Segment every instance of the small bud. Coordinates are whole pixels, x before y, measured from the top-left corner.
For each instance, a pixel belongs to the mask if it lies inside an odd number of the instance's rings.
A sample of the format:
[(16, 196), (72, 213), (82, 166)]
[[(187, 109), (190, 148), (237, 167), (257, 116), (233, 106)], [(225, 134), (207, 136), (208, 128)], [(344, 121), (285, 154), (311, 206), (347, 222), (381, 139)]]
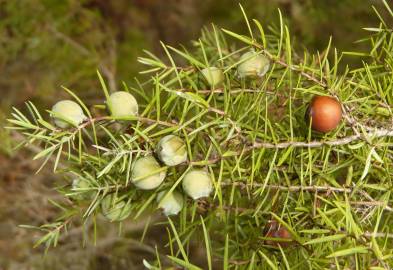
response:
[(270, 61), (269, 60), (266, 56), (258, 54), (254, 52), (248, 52), (244, 54), (243, 54), (240, 59), (241, 63), (238, 66), (238, 74), (240, 78), (251, 77), (261, 77), (265, 75), (269, 69), (270, 65)]
[(133, 95), (125, 91), (119, 91), (111, 94), (108, 101), (109, 106), (111, 113), (112, 117), (123, 117), (136, 116), (138, 113), (138, 104), (136, 100)]
[(190, 170), (185, 176), (182, 182), (182, 184), (183, 188), (187, 195), (188, 195), (195, 200), (200, 198), (209, 196), (213, 189), (212, 181), (209, 173), (203, 170)]
[(210, 86), (214, 88), (220, 85), (221, 85), (224, 80), (224, 75), (222, 71), (216, 67), (209, 67), (202, 70), (201, 71), (201, 72), (204, 77), (206, 81)]
[(96, 193), (95, 191), (87, 190), (92, 187), (90, 186), (89, 181), (83, 178), (75, 178), (72, 183), (72, 190), (76, 192), (74, 196), (72, 197), (75, 198), (77, 200), (89, 200), (93, 199)]
[(196, 208), (196, 212), (201, 215), (205, 216), (212, 207), (212, 205), (205, 199), (198, 199), (197, 202)]
[(137, 187), (144, 190), (149, 190), (157, 188), (161, 184), (165, 178), (166, 174), (166, 169), (160, 167), (159, 163), (156, 161), (154, 157), (150, 155), (151, 156), (142, 157), (137, 160), (134, 164), (132, 171), (132, 175), (131, 180), (134, 184)]
[(127, 218), (131, 213), (131, 205), (122, 199), (118, 197), (117, 198), (114, 194), (110, 194), (104, 197), (104, 198), (101, 202), (101, 209), (102, 213), (106, 218), (112, 222), (115, 221), (121, 221)]
[(79, 104), (73, 101), (69, 100), (64, 100), (56, 103), (52, 108), (53, 115), (50, 116), (54, 119), (54, 122), (58, 127), (63, 128), (68, 128), (70, 125), (77, 126), (83, 122), (87, 117), (85, 116), (81, 107)]
[(159, 158), (162, 162), (168, 166), (175, 166), (186, 161), (187, 159), (187, 151), (185, 142), (179, 137), (174, 135), (167, 135), (160, 140), (157, 146), (156, 152)]
[(265, 244), (276, 247), (280, 246), (284, 248), (289, 246), (294, 243), (293, 238), (291, 234), (288, 230), (288, 229), (281, 225), (275, 220), (271, 220), (266, 224), (265, 231), (266, 231), (265, 236), (266, 238), (270, 238), (269, 240), (265, 240)]
[(166, 194), (166, 191), (161, 191), (163, 192), (158, 193), (157, 198), (158, 207), (162, 209), (164, 214), (167, 216), (172, 215), (176, 215), (180, 212), (183, 207), (183, 198), (182, 194), (176, 191), (174, 191), (170, 194)]

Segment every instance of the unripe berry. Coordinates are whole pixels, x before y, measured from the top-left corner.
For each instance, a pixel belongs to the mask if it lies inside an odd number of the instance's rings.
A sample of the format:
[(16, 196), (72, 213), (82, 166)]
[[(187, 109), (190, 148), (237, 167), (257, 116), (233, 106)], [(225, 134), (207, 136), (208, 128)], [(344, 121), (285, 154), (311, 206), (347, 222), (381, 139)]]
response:
[(309, 122), (310, 119), (312, 122), (311, 126), (313, 130), (324, 133), (334, 130), (339, 124), (341, 120), (342, 116), (342, 111), (340, 102), (334, 98), (325, 96), (315, 96), (312, 100), (307, 110), (306, 114), (306, 118)]
[(239, 77), (241, 78), (250, 77), (261, 77), (265, 75), (269, 69), (270, 65), (270, 61), (266, 56), (258, 54), (255, 52), (251, 51), (242, 55), (240, 59), (241, 63), (239, 64), (237, 69)]
[(206, 81), (210, 86), (214, 88), (221, 85), (224, 80), (224, 76), (223, 71), (216, 67), (209, 67), (202, 70), (201, 71), (201, 72), (204, 77)]
[(182, 185), (183, 189), (186, 193), (188, 195), (195, 200), (200, 198), (209, 196), (213, 189), (213, 186), (211, 177), (209, 173), (203, 170), (190, 170), (184, 177), (182, 181)]
[(180, 212), (183, 207), (183, 198), (182, 194), (176, 191), (171, 192), (170, 194), (165, 194), (167, 193), (166, 191), (162, 191), (157, 195), (157, 199), (158, 207), (162, 209), (164, 214), (167, 216), (172, 215), (176, 215)]
[(159, 164), (154, 157), (150, 155), (151, 156), (142, 157), (137, 160), (134, 164), (132, 171), (131, 181), (133, 182), (135, 186), (141, 189), (145, 190), (149, 190), (157, 188), (164, 180), (166, 175), (166, 169), (161, 168)]
[(129, 93), (125, 91), (119, 91), (111, 94), (108, 100), (108, 104), (111, 112), (112, 117), (125, 117), (136, 116), (138, 113), (138, 104), (134, 96)]
[[(73, 191), (78, 192), (72, 197), (78, 200), (88, 200), (93, 199), (96, 193), (96, 191), (84, 190), (82, 189), (86, 189), (91, 188), (89, 181), (83, 178), (75, 178), (72, 183), (72, 190), (75, 190)], [(81, 189), (83, 190), (78, 190)]]
[(52, 112), (54, 113), (50, 116), (54, 119), (54, 122), (58, 127), (63, 128), (68, 128), (70, 125), (77, 126), (87, 119), (80, 105), (77, 103), (73, 101), (69, 100), (58, 101), (52, 108)]
[(168, 166), (175, 166), (186, 161), (187, 159), (187, 151), (185, 142), (179, 137), (174, 135), (167, 135), (160, 140), (157, 146), (156, 152), (159, 158), (162, 162)]
[(114, 194), (110, 194), (110, 195), (105, 196), (103, 200), (101, 202), (101, 209), (102, 213), (106, 218), (112, 222), (115, 221), (121, 221), (127, 218), (131, 213), (131, 205), (122, 199), (118, 197), (117, 198)]

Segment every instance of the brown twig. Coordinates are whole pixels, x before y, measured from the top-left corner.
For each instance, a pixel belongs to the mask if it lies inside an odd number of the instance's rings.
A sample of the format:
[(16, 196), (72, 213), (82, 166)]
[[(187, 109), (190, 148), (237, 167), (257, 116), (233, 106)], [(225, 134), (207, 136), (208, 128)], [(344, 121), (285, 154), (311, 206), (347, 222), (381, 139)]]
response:
[(348, 202), (352, 205), (365, 206), (373, 207), (374, 206), (383, 206), (384, 210), (386, 210), (390, 212), (393, 212), (393, 208), (387, 205), (386, 206), (386, 202), (380, 201), (376, 201), (373, 199), (370, 201), (352, 201)]
[[(357, 208), (363, 206), (375, 207), (376, 206), (383, 206), (383, 210), (385, 210), (389, 212), (393, 212), (393, 209), (389, 206), (385, 205), (385, 202), (377, 201), (364, 201), (360, 202), (356, 201), (349, 201), (349, 202), (350, 205), (354, 205), (354, 208)], [(255, 209), (256, 208), (250, 208), (236, 207), (224, 205), (223, 207), (222, 205), (222, 209), (228, 211), (232, 211), (236, 213), (239, 213), (250, 212), (254, 213)], [(218, 206), (215, 206), (215, 208), (218, 208)]]
[[(226, 92), (223, 88), (211, 89), (200, 89), (196, 90), (192, 89), (186, 89), (182, 88), (184, 89), (177, 89), (174, 91), (185, 92), (196, 92), (199, 94), (204, 94), (206, 95), (214, 93), (217, 94), (222, 94)], [(226, 91), (230, 94), (250, 93), (259, 93), (262, 91), (267, 94), (273, 95), (277, 94), (276, 92), (259, 90), (260, 89), (232, 89)]]
[[(365, 138), (374, 138), (389, 137), (393, 137), (393, 130), (385, 129), (374, 129), (368, 132), (365, 136), (361, 134), (352, 135), (347, 137), (340, 138), (335, 140), (321, 141), (302, 142), (294, 141), (290, 141), (278, 143), (262, 142), (256, 142), (252, 145), (244, 148), (236, 153), (235, 156), (236, 156), (258, 149), (285, 149), (290, 147), (301, 148), (314, 148), (326, 146), (339, 146), (346, 145), (359, 140), (369, 141)], [(206, 164), (214, 164), (218, 162), (225, 157), (216, 156), (216, 157), (206, 160), (191, 161), (190, 164), (193, 165), (197, 165), (203, 162)]]
[(363, 236), (370, 238), (374, 237), (377, 238), (393, 238), (393, 234), (391, 233), (385, 233), (379, 232), (373, 233), (375, 232), (365, 232), (364, 231)]
[(266, 142), (256, 142), (247, 150), (251, 150), (259, 148), (265, 148), (280, 149), (287, 148), (291, 146), (296, 147), (312, 148), (326, 146), (336, 146), (345, 145), (355, 141), (367, 138), (393, 137), (393, 129), (375, 129), (368, 132), (365, 136), (361, 134), (358, 134), (333, 140), (325, 141), (300, 142), (292, 141), (279, 143), (275, 144)]
[(266, 189), (278, 190), (282, 191), (295, 192), (300, 192), (304, 191), (311, 192), (332, 192), (349, 193), (353, 192), (353, 189), (348, 187), (343, 187), (321, 186), (317, 186), (313, 185), (307, 186), (289, 186), (275, 185), (269, 184), (265, 185), (261, 183), (252, 183), (236, 182), (232, 182), (226, 181), (228, 182), (222, 182), (221, 185), (224, 186), (238, 186), (242, 188), (243, 189), (247, 187), (247, 186), (254, 187), (256, 188), (265, 186)]

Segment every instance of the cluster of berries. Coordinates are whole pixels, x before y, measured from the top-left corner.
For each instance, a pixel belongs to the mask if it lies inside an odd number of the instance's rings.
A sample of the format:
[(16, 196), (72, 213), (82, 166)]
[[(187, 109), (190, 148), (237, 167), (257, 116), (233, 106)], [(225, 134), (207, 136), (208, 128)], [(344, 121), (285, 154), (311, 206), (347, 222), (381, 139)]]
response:
[[(167, 135), (158, 142), (155, 152), (158, 160), (152, 155), (140, 157), (133, 163), (131, 178), (132, 183), (138, 188), (144, 190), (150, 190), (158, 188), (166, 178), (167, 167), (176, 166), (187, 161), (187, 150), (185, 142), (179, 137), (175, 135)], [(339, 125), (342, 115), (341, 105), (335, 98), (323, 96), (314, 96), (307, 110), (306, 117), (314, 130), (321, 132), (328, 132), (334, 129)], [(209, 196), (213, 189), (212, 179), (207, 171), (199, 169), (191, 169), (184, 176), (182, 180), (183, 191), (194, 200)], [(70, 100), (64, 100), (55, 104), (52, 109), (52, 116), (56, 125), (61, 128), (81, 125), (87, 118), (79, 104)], [(250, 51), (241, 56), (237, 69), (237, 73), (240, 78), (256, 78), (264, 76), (269, 71), (270, 61), (266, 56)], [(113, 119), (138, 115), (138, 102), (129, 92), (119, 91), (111, 94), (106, 103)], [(115, 197), (112, 193), (103, 198), (101, 205), (104, 216), (113, 221), (118, 221), (127, 217), (131, 211), (131, 205), (127, 204), (125, 198)], [(183, 207), (183, 195), (175, 190), (170, 193), (162, 191), (157, 194), (157, 202), (166, 215), (177, 214)], [(212, 88), (221, 86), (225, 77), (222, 70), (216, 67), (209, 67), (201, 70), (201, 74)], [(81, 188), (86, 187), (85, 181), (76, 180), (73, 184), (74, 188)]]
[[(152, 190), (158, 188), (163, 182), (166, 177), (167, 171), (167, 167), (176, 166), (187, 161), (187, 151), (185, 142), (179, 137), (175, 135), (167, 135), (158, 142), (155, 153), (159, 161), (152, 154), (138, 158), (134, 163), (132, 168), (131, 181), (136, 187), (142, 190)], [(182, 186), (185, 193), (195, 200), (200, 198), (209, 196), (213, 189), (212, 179), (210, 175), (207, 171), (200, 169), (190, 169), (184, 176), (182, 182)], [(78, 126), (87, 119), (80, 105), (74, 101), (64, 100), (55, 104), (52, 109), (52, 116), (56, 125), (61, 128), (67, 128), (71, 126)], [(135, 98), (129, 92), (119, 91), (110, 95), (107, 103), (112, 117), (117, 118), (135, 116), (138, 114), (138, 104)], [(130, 204), (126, 204), (126, 198), (119, 197), (109, 194), (102, 200), (101, 205), (103, 215), (112, 221), (119, 221), (128, 217), (131, 212)], [(157, 196), (157, 201), (159, 206), (163, 211), (165, 215), (173, 215), (178, 213), (183, 207), (183, 196), (177, 191), (172, 191), (169, 195), (167, 191), (160, 191)], [(79, 189), (88, 188), (88, 181), (76, 178), (73, 182), (73, 189)], [(90, 199), (92, 196), (79, 194), (78, 199)]]

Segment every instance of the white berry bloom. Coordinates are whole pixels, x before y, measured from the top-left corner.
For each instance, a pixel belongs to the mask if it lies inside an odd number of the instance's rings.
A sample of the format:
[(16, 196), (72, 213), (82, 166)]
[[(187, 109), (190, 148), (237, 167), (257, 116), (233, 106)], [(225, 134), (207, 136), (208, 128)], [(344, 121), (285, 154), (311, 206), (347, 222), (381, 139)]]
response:
[(210, 194), (213, 190), (213, 186), (211, 177), (209, 173), (203, 170), (190, 170), (184, 177), (182, 181), (183, 190), (185, 191), (187, 195), (188, 195), (195, 200), (199, 198), (206, 197), (210, 195)]
[(108, 104), (111, 112), (112, 117), (123, 117), (136, 116), (138, 113), (138, 104), (134, 96), (129, 93), (125, 91), (119, 91), (111, 94), (108, 100)]
[(94, 198), (96, 193), (96, 191), (94, 190), (87, 190), (92, 187), (90, 186), (89, 181), (83, 178), (75, 178), (72, 183), (72, 190), (76, 192), (76, 193), (73, 197), (78, 200), (89, 200)]
[(162, 209), (164, 214), (167, 216), (172, 215), (176, 215), (180, 212), (183, 207), (183, 198), (182, 194), (176, 191), (174, 191), (169, 194), (168, 195), (166, 191), (161, 191), (163, 192), (158, 193), (157, 198), (158, 207)]
[(77, 126), (87, 119), (80, 105), (77, 103), (73, 101), (69, 100), (64, 100), (57, 102), (52, 108), (52, 112), (54, 113), (50, 116), (54, 119), (54, 122), (58, 127), (63, 128), (68, 128), (70, 125)]
[(144, 190), (149, 190), (157, 188), (164, 180), (166, 176), (166, 169), (162, 168), (153, 156), (151, 155), (137, 159), (133, 166), (132, 171), (131, 180), (134, 184), (137, 187)]
[(270, 61), (266, 56), (258, 54), (254, 52), (250, 51), (242, 55), (240, 59), (241, 63), (239, 64), (237, 69), (239, 77), (241, 78), (250, 77), (261, 77), (265, 75), (269, 69), (270, 65)]
[(223, 71), (216, 67), (209, 67), (202, 70), (201, 71), (202, 74), (209, 85), (214, 88), (215, 87), (219, 86), (224, 80), (224, 76)]
[(109, 195), (105, 196), (103, 200), (101, 202), (101, 209), (102, 213), (106, 218), (112, 222), (115, 221), (121, 221), (127, 218), (131, 213), (131, 204), (120, 198), (116, 197), (115, 197), (114, 193)]
[(184, 162), (187, 161), (187, 150), (185, 142), (179, 137), (174, 135), (167, 135), (161, 139), (157, 145), (156, 152), (159, 158), (165, 165), (170, 166), (175, 166)]

